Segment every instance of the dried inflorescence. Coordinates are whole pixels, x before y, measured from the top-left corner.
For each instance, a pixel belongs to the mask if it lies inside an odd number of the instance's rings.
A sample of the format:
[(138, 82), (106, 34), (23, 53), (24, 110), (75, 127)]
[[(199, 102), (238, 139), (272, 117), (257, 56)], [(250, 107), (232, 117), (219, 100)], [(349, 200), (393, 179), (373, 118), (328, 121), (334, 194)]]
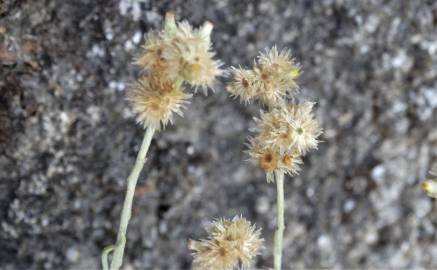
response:
[(151, 126), (158, 128), (167, 124), (174, 113), (182, 115), (181, 109), (183, 104), (187, 102), (191, 95), (185, 93), (184, 82), (189, 83), (196, 91), (199, 87), (206, 93), (207, 89), (214, 86), (216, 76), (223, 74), (219, 67), (221, 63), (213, 59), (214, 53), (211, 49), (210, 35), (212, 30), (212, 24), (208, 22), (198, 29), (194, 29), (186, 21), (176, 24), (174, 14), (168, 13), (166, 17), (164, 31), (149, 33), (146, 40), (141, 53), (134, 62), (142, 68), (145, 74), (141, 81), (133, 85), (128, 95), (128, 99), (132, 105), (134, 111), (137, 115), (137, 121), (146, 127)]
[(268, 111), (262, 112), (260, 118), (256, 119), (255, 137), (249, 139), (249, 155), (266, 173), (268, 182), (273, 181), (274, 171), (279, 171), (290, 175), (297, 174), (300, 169), (301, 159), (309, 150), (317, 148), (319, 142), (318, 138), (322, 132), (312, 112), (314, 102), (290, 103), (292, 95), (297, 92), (298, 87), (295, 81), (300, 72), (300, 68), (295, 62), (288, 50), (278, 51), (276, 46), (260, 55), (255, 62), (253, 69), (232, 68), (233, 79), (226, 88), (228, 92), (247, 103), (253, 100), (258, 100), (268, 107)]
[(189, 244), (189, 248), (194, 251), (193, 256), (194, 256), (193, 267), (195, 269), (231, 270), (237, 267), (245, 268), (249, 267), (254, 257), (258, 255), (263, 246), (263, 240), (260, 236), (260, 230), (255, 228), (256, 227), (244, 218), (236, 216), (232, 220), (222, 219), (212, 223), (207, 230), (208, 236), (206, 240), (195, 241), (191, 240)]
[(274, 170), (280, 170), (287, 174), (297, 174), (300, 170), (299, 165), (302, 163), (301, 156), (305, 155), (309, 150), (317, 148), (318, 142), (318, 137), (321, 133), (321, 130), (313, 115), (312, 110), (314, 103), (310, 102), (304, 102), (299, 104), (289, 104), (283, 107), (275, 108), (270, 111), (261, 113), (260, 119), (256, 119), (256, 136), (249, 141), (249, 155), (267, 174), (267, 180), (272, 182)]
[(161, 124), (164, 126), (169, 122), (171, 122), (173, 113), (183, 116), (182, 110), (183, 106), (191, 96), (191, 95), (184, 93), (181, 85), (176, 83), (173, 81), (165, 81), (156, 77), (152, 78), (146, 76), (137, 82), (136, 82), (128, 94), (128, 99), (132, 104), (133, 110), (137, 115), (137, 122), (145, 126), (151, 126), (155, 128), (159, 128)]
[(276, 106), (279, 104), (284, 104), (289, 96), (297, 91), (298, 87), (295, 81), (300, 72), (300, 68), (295, 62), (288, 50), (283, 50), (279, 52), (275, 46), (269, 50), (267, 50), (259, 56), (252, 69), (232, 68), (233, 77), (233, 81), (228, 85), (227, 89), (233, 96), (238, 97), (243, 101), (247, 103), (253, 100), (258, 100), (268, 106)]
[(202, 88), (205, 93), (207, 89), (214, 86), (216, 77), (222, 74), (220, 68), (221, 62), (213, 59), (215, 53), (211, 50), (212, 46), (210, 37), (213, 26), (208, 21), (201, 28), (195, 29), (186, 21), (176, 24), (173, 14), (167, 14), (164, 31), (158, 32), (154, 32), (148, 35), (148, 38), (143, 46), (143, 50), (139, 57), (136, 59), (135, 63), (143, 68), (146, 72), (158, 74), (162, 77), (175, 81), (181, 79), (187, 82), (196, 88)]

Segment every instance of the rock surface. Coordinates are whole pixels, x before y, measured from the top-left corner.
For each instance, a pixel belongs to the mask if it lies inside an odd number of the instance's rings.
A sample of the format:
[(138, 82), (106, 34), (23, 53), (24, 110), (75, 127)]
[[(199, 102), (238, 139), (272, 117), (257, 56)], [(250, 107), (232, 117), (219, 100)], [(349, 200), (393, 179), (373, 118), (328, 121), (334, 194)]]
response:
[[(317, 116), (325, 131), (319, 149), (306, 156), (302, 174), (286, 181), (286, 218), (284, 268), (411, 268), (437, 268), (436, 222), (437, 214), (435, 203), (420, 190), (419, 184), (437, 158), (437, 4), (433, 1), (351, 1), (335, 0), (313, 1), (147, 1), (124, 0), (36, 1), (4, 0), (0, 7), (0, 269), (99, 269), (101, 248), (114, 242), (125, 188), (125, 179), (134, 161), (142, 135), (124, 98), (127, 86), (138, 77), (138, 70), (131, 63), (147, 31), (161, 27), (165, 11), (169, 10), (197, 25), (208, 19), (214, 24), (213, 40), (217, 54), (227, 65), (250, 64), (258, 51), (270, 46), (289, 47), (302, 65), (304, 72), (299, 81), (303, 98), (317, 101)], [(265, 182), (263, 173), (252, 164), (245, 162), (244, 144), (259, 108), (255, 103), (247, 107), (228, 97), (221, 84), (216, 92), (207, 96), (197, 95), (185, 112), (185, 116), (156, 136), (150, 150), (149, 158), (137, 187), (125, 258), (125, 269), (189, 269), (191, 262), (187, 239), (205, 237), (203, 226), (213, 218), (242, 214), (262, 228), (267, 247), (255, 263), (258, 268), (265, 269), (272, 266), (271, 248), (275, 216), (275, 186)]]

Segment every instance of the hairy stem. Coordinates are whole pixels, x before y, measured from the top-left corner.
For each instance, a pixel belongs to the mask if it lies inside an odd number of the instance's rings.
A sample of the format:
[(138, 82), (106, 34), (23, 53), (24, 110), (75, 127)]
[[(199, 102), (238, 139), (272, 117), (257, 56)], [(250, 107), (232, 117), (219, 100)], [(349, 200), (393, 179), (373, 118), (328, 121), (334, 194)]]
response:
[(274, 247), (273, 251), (274, 255), (274, 270), (281, 270), (282, 248), (283, 237), (284, 227), (284, 173), (280, 171), (275, 171), (275, 180), (277, 188), (277, 224), (274, 237)]
[[(131, 217), (132, 206), (136, 184), (140, 173), (143, 167), (146, 160), (146, 155), (148, 151), (151, 141), (155, 131), (155, 128), (151, 127), (148, 127), (145, 133), (140, 150), (137, 156), (134, 167), (128, 177), (127, 182), (127, 188), (122, 210), (116, 244), (114, 246), (113, 256), (110, 265), (110, 270), (117, 270), (121, 267), (122, 263), (126, 240), (126, 234), (129, 221)], [(108, 252), (101, 254), (107, 258)]]

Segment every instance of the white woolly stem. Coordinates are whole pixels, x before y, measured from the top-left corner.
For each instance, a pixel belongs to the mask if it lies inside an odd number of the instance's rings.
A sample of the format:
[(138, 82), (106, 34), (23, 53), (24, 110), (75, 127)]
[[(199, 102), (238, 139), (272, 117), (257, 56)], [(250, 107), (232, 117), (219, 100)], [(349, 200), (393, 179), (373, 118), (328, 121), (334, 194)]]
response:
[[(110, 265), (110, 270), (117, 270), (122, 266), (123, 257), (126, 241), (126, 234), (129, 221), (131, 217), (132, 205), (134, 197), (135, 189), (139, 175), (143, 167), (146, 160), (146, 155), (148, 151), (151, 141), (155, 131), (155, 127), (148, 127), (145, 133), (140, 150), (137, 156), (134, 167), (128, 177), (127, 182), (127, 187), (126, 194), (121, 215), (119, 229), (117, 237), (117, 241), (113, 248), (114, 250), (112, 259)], [(105, 249), (102, 255), (102, 261), (103, 265), (107, 267), (107, 257), (110, 250)]]
[(273, 251), (274, 257), (274, 270), (281, 270), (282, 251), (282, 247), (284, 227), (284, 172), (277, 170), (275, 172), (275, 178), (277, 190), (277, 224), (274, 237), (274, 247)]

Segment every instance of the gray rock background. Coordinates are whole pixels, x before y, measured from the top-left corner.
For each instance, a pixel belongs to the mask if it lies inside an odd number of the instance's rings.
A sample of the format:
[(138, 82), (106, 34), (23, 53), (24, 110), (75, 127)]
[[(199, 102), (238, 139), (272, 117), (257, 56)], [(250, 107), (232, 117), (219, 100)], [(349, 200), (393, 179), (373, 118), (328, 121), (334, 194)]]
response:
[[(307, 155), (301, 175), (286, 180), (286, 224), (284, 258), (285, 269), (343, 268), (382, 269), (437, 269), (436, 221), (437, 215), (435, 202), (420, 191), (419, 184), (437, 160), (437, 3), (433, 1), (305, 1), (141, 1), (129, 0), (31, 1), (1, 0), (0, 12), (0, 269), (98, 269), (101, 248), (114, 242), (125, 188), (125, 179), (134, 161), (143, 132), (134, 122), (132, 112), (124, 98), (127, 86), (137, 78), (138, 70), (131, 63), (147, 31), (161, 27), (165, 11), (170, 10), (197, 26), (207, 19), (215, 24), (213, 39), (217, 56), (227, 65), (250, 64), (260, 50), (273, 45), (290, 48), (303, 67), (304, 73), (299, 80), (303, 98), (318, 101), (317, 116), (325, 130), (319, 150)], [(215, 94), (196, 96), (182, 118), (156, 136), (136, 192), (133, 217), (130, 223), (124, 269), (189, 269), (191, 262), (190, 252), (186, 249), (187, 239), (205, 237), (203, 226), (213, 218), (242, 214), (260, 226), (268, 248), (258, 258), (256, 267), (264, 269), (272, 266), (271, 248), (275, 217), (275, 186), (265, 182), (263, 173), (252, 164), (245, 162), (244, 144), (259, 108), (255, 103), (247, 107), (228, 97), (221, 84)]]

